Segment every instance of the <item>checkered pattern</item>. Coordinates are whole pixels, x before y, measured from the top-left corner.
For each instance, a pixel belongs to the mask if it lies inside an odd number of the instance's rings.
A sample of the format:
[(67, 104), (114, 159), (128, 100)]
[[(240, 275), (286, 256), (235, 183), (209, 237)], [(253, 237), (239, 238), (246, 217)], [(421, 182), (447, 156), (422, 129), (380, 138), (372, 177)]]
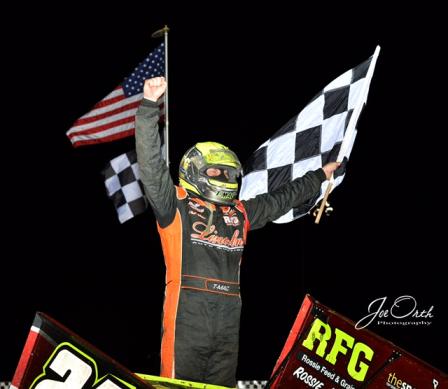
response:
[(145, 211), (147, 207), (147, 202), (145, 197), (140, 179), (137, 161), (136, 151), (134, 150), (117, 157), (110, 161), (107, 166), (102, 172), (105, 179), (105, 184), (108, 195), (113, 202), (117, 212), (119, 220), (122, 223)]
[[(329, 84), (296, 116), (287, 123), (267, 141), (257, 149), (244, 166), (244, 175), (239, 199), (248, 199), (260, 194), (270, 192), (289, 182), (311, 170), (315, 170), (332, 161), (347, 161), (351, 152), (356, 135), (355, 127), (362, 108), (366, 101), (370, 83), (379, 51), (378, 46), (375, 54), (366, 61), (341, 75)], [(322, 185), (320, 193), (299, 208), (293, 209), (274, 222), (280, 223), (290, 222), (308, 213), (315, 204), (323, 197), (329, 181), (325, 181)], [(337, 170), (334, 175), (333, 188), (340, 184), (344, 178), (345, 166)]]
[(266, 385), (267, 381), (253, 380), (251, 381), (245, 380), (241, 381), (238, 381), (237, 384), (237, 388), (240, 389), (263, 389)]
[(2, 381), (0, 381), (0, 389), (9, 389), (10, 387), (10, 382)]

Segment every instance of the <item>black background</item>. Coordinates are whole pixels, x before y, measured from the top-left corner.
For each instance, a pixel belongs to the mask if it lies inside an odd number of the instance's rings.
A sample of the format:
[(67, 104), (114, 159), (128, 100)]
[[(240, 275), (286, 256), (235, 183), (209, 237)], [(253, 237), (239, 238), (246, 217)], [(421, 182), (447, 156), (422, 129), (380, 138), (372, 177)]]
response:
[(164, 265), (153, 215), (148, 213), (120, 226), (111, 202), (107, 199), (100, 171), (108, 160), (133, 147), (133, 139), (74, 149), (65, 134), (72, 123), (119, 84), (158, 43), (149, 36), (166, 23), (171, 29), (169, 41), (171, 169), (175, 178), (180, 157), (194, 142), (213, 140), (229, 145), (243, 160), (297, 112), (328, 82), (369, 57), (378, 43), (382, 47), (345, 181), (329, 198), (336, 211), (317, 226), (309, 216), (287, 225), (271, 225), (250, 234), (241, 271), (243, 306), (238, 379), (267, 379), (275, 363), (306, 292), (355, 322), (365, 315), (370, 301), (387, 295), (389, 303), (403, 294), (415, 297), (421, 310), (433, 306), (433, 323), (428, 327), (380, 327), (372, 325), (370, 329), (440, 369), (446, 370), (446, 310), (445, 196), (446, 68), (442, 60), (446, 47), (440, 10), (431, 7), (394, 10), (378, 5), (364, 8), (336, 5), (275, 4), (250, 6), (227, 2), (199, 5), (149, 2), (144, 4), (23, 6), (4, 13), (14, 27), (4, 31), (4, 123), (2, 145), (3, 211), (0, 312), (0, 379), (11, 379), (36, 310), (44, 311), (134, 371), (158, 375), (161, 309), (164, 285)]

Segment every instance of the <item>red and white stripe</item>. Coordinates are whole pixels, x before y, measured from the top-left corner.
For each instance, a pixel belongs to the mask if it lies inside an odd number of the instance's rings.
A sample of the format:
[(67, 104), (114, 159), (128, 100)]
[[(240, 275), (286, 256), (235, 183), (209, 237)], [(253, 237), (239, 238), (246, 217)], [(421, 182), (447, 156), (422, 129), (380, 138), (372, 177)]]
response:
[(144, 93), (140, 93), (126, 98), (122, 86), (118, 87), (94, 106), (92, 110), (78, 119), (69, 130), (67, 134), (74, 147), (85, 145), (108, 142), (134, 135), (135, 127), (135, 115)]

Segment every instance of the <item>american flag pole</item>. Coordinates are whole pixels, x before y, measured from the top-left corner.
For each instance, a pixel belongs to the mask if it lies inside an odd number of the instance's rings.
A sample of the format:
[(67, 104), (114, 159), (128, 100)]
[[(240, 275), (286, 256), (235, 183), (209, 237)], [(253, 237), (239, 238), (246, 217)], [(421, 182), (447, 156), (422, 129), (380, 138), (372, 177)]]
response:
[(168, 35), (169, 29), (166, 24), (162, 29), (156, 31), (152, 34), (152, 38), (158, 38), (164, 36), (165, 58), (165, 78), (167, 86), (164, 96), (164, 109), (165, 113), (164, 128), (164, 137), (165, 149), (166, 163), (169, 168), (169, 120), (168, 97), (168, 53)]

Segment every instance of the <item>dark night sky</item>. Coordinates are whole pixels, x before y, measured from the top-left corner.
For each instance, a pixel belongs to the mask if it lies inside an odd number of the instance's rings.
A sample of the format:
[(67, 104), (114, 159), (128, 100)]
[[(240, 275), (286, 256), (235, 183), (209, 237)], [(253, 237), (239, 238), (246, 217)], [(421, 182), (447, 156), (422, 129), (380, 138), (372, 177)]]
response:
[(75, 6), (35, 6), (10, 13), (16, 27), (8, 33), (3, 63), (12, 69), (4, 81), (9, 91), (3, 142), (3, 196), (3, 252), (0, 268), (3, 290), (0, 299), (2, 326), (0, 338), (0, 380), (11, 378), (36, 311), (44, 311), (134, 371), (157, 375), (164, 268), (154, 217), (150, 212), (120, 226), (105, 192), (100, 172), (107, 161), (133, 147), (133, 139), (102, 145), (73, 149), (65, 134), (71, 124), (114, 88), (158, 43), (149, 37), (153, 31), (169, 24), (171, 156), (173, 177), (183, 152), (197, 141), (215, 140), (229, 145), (243, 160), (308, 102), (326, 83), (369, 57), (379, 43), (382, 48), (370, 90), (368, 103), (358, 126), (359, 132), (344, 182), (329, 199), (336, 210), (317, 227), (309, 216), (287, 225), (271, 225), (250, 234), (241, 272), (243, 309), (238, 379), (267, 379), (274, 365), (306, 292), (355, 322), (367, 313), (367, 305), (375, 298), (388, 296), (389, 301), (406, 294), (415, 297), (421, 310), (434, 305), (434, 319), (431, 327), (370, 327), (375, 332), (437, 367), (446, 370), (447, 316), (444, 227), (446, 212), (440, 190), (444, 180), (444, 145), (439, 140), (444, 127), (446, 76), (441, 57), (445, 49), (437, 10), (408, 9), (397, 12), (380, 8), (354, 13), (351, 7), (324, 10), (325, 5), (286, 7), (277, 4), (249, 9), (225, 2), (208, 7), (189, 7), (172, 4), (118, 5), (101, 8)]

